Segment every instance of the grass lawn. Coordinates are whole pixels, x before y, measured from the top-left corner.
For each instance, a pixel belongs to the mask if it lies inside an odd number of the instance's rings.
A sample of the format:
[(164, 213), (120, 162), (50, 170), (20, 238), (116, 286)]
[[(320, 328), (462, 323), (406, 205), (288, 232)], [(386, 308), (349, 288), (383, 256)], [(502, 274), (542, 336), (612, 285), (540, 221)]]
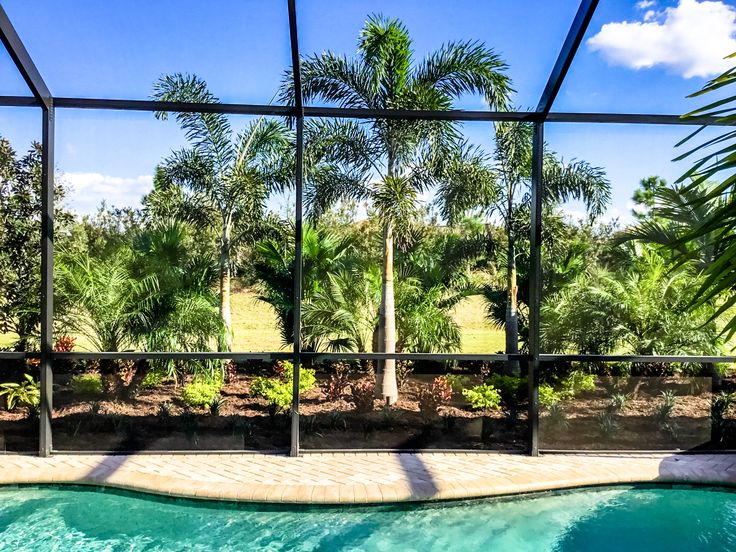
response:
[[(244, 289), (233, 293), (231, 303), (234, 328), (234, 340), (233, 347), (235, 351), (251, 352), (287, 350), (282, 343), (276, 316), (269, 305), (259, 300), (252, 290)], [(461, 328), (461, 348), (463, 353), (495, 353), (504, 349), (504, 336), (502, 331), (494, 328), (485, 320), (482, 299), (478, 297), (472, 297), (465, 300), (455, 309), (454, 316)], [(17, 337), (13, 334), (0, 334), (0, 347), (9, 347)], [(77, 338), (77, 350), (89, 350), (89, 346), (85, 339)]]

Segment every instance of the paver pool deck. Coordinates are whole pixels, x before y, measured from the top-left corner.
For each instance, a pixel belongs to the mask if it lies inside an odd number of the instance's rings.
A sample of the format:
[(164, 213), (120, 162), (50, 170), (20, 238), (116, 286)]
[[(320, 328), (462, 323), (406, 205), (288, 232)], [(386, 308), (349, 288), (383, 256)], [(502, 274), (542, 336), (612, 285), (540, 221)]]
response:
[(330, 453), (310, 454), (296, 458), (263, 454), (234, 455), (230, 454), (58, 455), (47, 458), (16, 455), (0, 456), (0, 484), (30, 484), (65, 483), (97, 485), (191, 498), (262, 502), (335, 504), (435, 500), (485, 497), (596, 485), (636, 483), (675, 483), (736, 485), (736, 455), (610, 454), (524, 456), (508, 454), (459, 453)]

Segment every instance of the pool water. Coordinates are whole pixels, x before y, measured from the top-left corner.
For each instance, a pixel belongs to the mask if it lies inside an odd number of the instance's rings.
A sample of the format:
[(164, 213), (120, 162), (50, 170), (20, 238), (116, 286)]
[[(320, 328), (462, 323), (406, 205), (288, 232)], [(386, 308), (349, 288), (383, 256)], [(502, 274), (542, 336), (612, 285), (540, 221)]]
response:
[(156, 498), (118, 491), (73, 487), (0, 487), (0, 550), (60, 551), (211, 551), (258, 550), (465, 551), (488, 550), (499, 551), (698, 551), (736, 550), (736, 494), (725, 490), (698, 488), (601, 488), (496, 501), (480, 501), (387, 507), (293, 507), (199, 502)]

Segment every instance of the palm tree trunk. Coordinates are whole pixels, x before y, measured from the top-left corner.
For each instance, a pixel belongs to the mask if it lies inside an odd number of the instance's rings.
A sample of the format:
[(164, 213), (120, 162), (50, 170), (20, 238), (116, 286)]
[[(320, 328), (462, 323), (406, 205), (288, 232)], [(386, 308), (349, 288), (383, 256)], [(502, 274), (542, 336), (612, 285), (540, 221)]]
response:
[(231, 275), (230, 252), (230, 229), (228, 225), (224, 225), (223, 229), (220, 252), (219, 264), (220, 266), (220, 280), (219, 284), (220, 300), (219, 312), (226, 329), (225, 344), (225, 348), (228, 352), (232, 350), (232, 327), (231, 304)]
[[(506, 354), (518, 354), (518, 299), (517, 274), (515, 252), (515, 243), (512, 237), (509, 235), (508, 246), (507, 275), (507, 300), (505, 322), (505, 332)], [(509, 375), (519, 376), (520, 372), (519, 361), (510, 361), (506, 363), (505, 372)]]
[[(386, 223), (383, 234), (384, 241), (381, 301), (379, 315), (379, 352), (390, 353), (395, 353), (396, 343), (395, 309), (394, 292), (393, 231), (391, 223)], [(395, 359), (378, 360), (376, 378), (376, 393), (388, 404), (394, 404), (398, 399), (398, 392), (396, 376), (396, 366)]]

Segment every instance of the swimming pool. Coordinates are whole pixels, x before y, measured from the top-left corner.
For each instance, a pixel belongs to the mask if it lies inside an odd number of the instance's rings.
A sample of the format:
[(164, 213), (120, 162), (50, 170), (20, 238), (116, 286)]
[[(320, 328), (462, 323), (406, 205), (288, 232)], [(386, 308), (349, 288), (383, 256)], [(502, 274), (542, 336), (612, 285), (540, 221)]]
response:
[(166, 499), (116, 491), (75, 487), (0, 487), (0, 550), (150, 551), (311, 550), (416, 550), (581, 551), (736, 550), (736, 494), (722, 489), (678, 487), (669, 488), (609, 487), (492, 501), (480, 501), (399, 506), (298, 507), (212, 503)]

